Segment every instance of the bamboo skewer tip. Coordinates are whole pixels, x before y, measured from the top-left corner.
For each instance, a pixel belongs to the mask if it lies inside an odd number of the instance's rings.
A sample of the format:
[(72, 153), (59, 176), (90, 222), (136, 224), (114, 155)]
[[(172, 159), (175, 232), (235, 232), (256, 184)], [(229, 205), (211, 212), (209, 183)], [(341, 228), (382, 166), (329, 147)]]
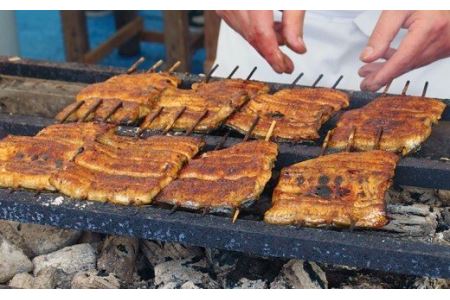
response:
[(233, 215), (232, 220), (233, 225), (237, 220), (239, 216), (240, 212), (239, 208), (236, 208)]
[(163, 60), (158, 60), (155, 64), (150, 67), (147, 72), (151, 73), (156, 71), (156, 69), (160, 67), (163, 63)]
[(270, 139), (272, 135), (277, 122), (276, 120), (273, 120), (266, 135), (265, 140), (266, 142), (270, 141)]
[(169, 68), (167, 72), (170, 73), (174, 72), (181, 64), (181, 63), (182, 62), (178, 61), (176, 62)]
[(135, 63), (134, 62), (127, 71), (126, 73), (129, 74), (131, 74), (135, 72), (140, 64), (142, 64), (145, 60), (145, 58), (144, 57), (140, 57)]

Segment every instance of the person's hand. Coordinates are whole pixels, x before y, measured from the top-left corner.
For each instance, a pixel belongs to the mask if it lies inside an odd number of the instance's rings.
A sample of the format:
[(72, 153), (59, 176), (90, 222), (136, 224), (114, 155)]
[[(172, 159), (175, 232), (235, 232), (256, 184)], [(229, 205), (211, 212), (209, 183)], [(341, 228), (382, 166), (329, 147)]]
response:
[[(366, 63), (359, 71), (359, 75), (364, 78), (360, 86), (362, 90), (371, 91), (376, 91), (393, 80), (395, 78), (409, 71), (426, 65), (443, 58), (450, 56), (450, 12), (446, 11), (384, 11), (381, 15), (366, 47), (361, 54), (361, 60)], [(390, 48), (390, 44), (401, 28), (406, 28), (408, 32), (397, 49)], [(383, 62), (377, 61), (384, 58)]]
[(273, 11), (248, 11), (217, 11), (218, 15), (232, 28), (251, 44), (258, 52), (272, 67), (278, 73), (292, 73), (294, 68), (292, 60), (280, 50), (279, 45), (286, 45), (294, 51), (301, 54), (306, 52), (306, 48), (303, 39), (303, 29), (304, 11), (283, 11), (282, 22), (274, 22), (273, 17)]

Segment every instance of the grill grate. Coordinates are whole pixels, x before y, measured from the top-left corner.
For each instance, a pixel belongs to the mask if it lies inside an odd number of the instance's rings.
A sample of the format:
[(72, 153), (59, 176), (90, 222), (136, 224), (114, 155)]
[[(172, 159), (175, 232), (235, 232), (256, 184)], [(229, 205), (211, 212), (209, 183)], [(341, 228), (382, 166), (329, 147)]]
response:
[[(130, 236), (245, 252), (257, 255), (301, 259), (407, 274), (450, 278), (450, 247), (435, 243), (425, 234), (415, 236), (383, 231), (323, 229), (267, 225), (261, 221), (262, 212), (270, 205), (270, 195), (281, 167), (318, 156), (320, 152), (319, 144), (297, 144), (281, 143), (273, 178), (255, 207), (243, 212), (236, 224), (232, 224), (229, 216), (207, 215), (203, 216), (198, 212), (181, 211), (171, 214), (169, 209), (152, 205), (141, 207), (125, 207), (88, 201), (76, 201), (66, 198), (62, 201), (54, 200), (61, 195), (45, 192), (38, 195), (31, 191), (21, 190), (10, 193), (5, 189), (0, 189), (0, 218), (23, 222), (44, 224), (67, 228)], [(448, 155), (450, 142), (450, 115), (447, 109), (443, 117), (444, 121), (433, 128), (433, 134), (419, 152), (400, 161), (395, 178), (395, 184), (450, 189), (450, 163), (439, 159)], [(22, 61), (12, 63), (0, 57), (0, 68), (4, 74), (83, 82), (91, 82), (103, 80), (124, 70), (74, 64), (56, 64)], [(0, 114), (0, 136), (7, 134), (32, 135), (47, 125), (52, 124), (54, 120), (37, 117)], [(372, 93), (350, 92), (352, 100), (351, 109), (362, 106), (378, 95)], [(220, 142), (225, 131), (219, 130), (206, 137), (208, 151)], [(181, 76), (185, 87), (202, 78), (187, 74)], [(226, 141), (225, 146), (240, 142), (243, 136), (232, 134)], [(122, 134), (132, 134), (137, 128), (124, 127), (118, 130)], [(335, 120), (331, 120), (323, 132), (333, 127)], [(279, 89), (285, 85), (273, 84), (273, 90)]]

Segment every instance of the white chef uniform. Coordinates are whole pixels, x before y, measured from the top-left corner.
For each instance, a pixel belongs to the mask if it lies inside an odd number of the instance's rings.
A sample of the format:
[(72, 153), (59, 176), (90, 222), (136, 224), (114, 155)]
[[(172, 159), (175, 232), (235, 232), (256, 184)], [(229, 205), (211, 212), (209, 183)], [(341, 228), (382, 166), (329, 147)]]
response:
[[(362, 79), (358, 74), (358, 70), (363, 64), (359, 58), (361, 52), (365, 47), (379, 17), (380, 11), (306, 11), (304, 31), (304, 39), (308, 50), (306, 54), (300, 55), (283, 46), (282, 50), (294, 61), (295, 69), (293, 74), (277, 74), (263, 58), (237, 33), (222, 21), (220, 31), (216, 61), (220, 66), (214, 75), (226, 77), (236, 65), (241, 66), (234, 76), (238, 78), (245, 78), (254, 66), (259, 66), (252, 79), (272, 82), (291, 83), (300, 72), (306, 73), (298, 84), (311, 85), (320, 74), (325, 74), (318, 86), (331, 86), (341, 74), (345, 76), (338, 87), (353, 90), (358, 90)], [(407, 94), (420, 95), (425, 82), (429, 81), (428, 97), (450, 98), (450, 59), (444, 59), (422, 68), (410, 72), (396, 79), (391, 85), (390, 92), (395, 93), (400, 93), (406, 81), (412, 81)], [(391, 46), (397, 47), (406, 30), (401, 30)], [(281, 12), (275, 10), (274, 17), (276, 21), (281, 21)]]

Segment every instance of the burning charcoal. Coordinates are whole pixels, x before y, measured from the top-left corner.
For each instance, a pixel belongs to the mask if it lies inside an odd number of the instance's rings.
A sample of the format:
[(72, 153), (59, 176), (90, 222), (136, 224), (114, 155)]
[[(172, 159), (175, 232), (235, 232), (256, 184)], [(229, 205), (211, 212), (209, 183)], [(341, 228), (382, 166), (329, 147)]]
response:
[(304, 289), (323, 289), (328, 287), (328, 285), (325, 273), (316, 263), (299, 260), (291, 260), (287, 263), (286, 263), (280, 273), (270, 285), (270, 289), (283, 289), (287, 288)]
[(25, 272), (29, 272), (33, 269), (33, 265), (23, 251), (8, 241), (2, 236), (0, 234), (0, 283), (4, 283), (13, 278), (15, 274)]
[(8, 284), (9, 287), (19, 289), (32, 289), (33, 287), (34, 282), (34, 278), (31, 274), (27, 273), (18, 273), (12, 278)]
[(258, 279), (259, 280), (250, 280), (246, 278), (241, 278), (234, 286), (233, 288), (238, 289), (265, 289), (268, 287), (268, 283), (266, 281)]
[(116, 289), (120, 288), (120, 283), (118, 278), (114, 274), (110, 274), (106, 276), (103, 275), (96, 270), (90, 270), (88, 271), (84, 271), (76, 273), (72, 280), (71, 287), (74, 289)]
[(236, 252), (216, 249), (212, 248), (206, 248), (206, 257), (214, 272), (219, 278), (223, 278), (236, 268), (238, 263), (239, 258), (242, 254)]
[(387, 209), (388, 215), (390, 219), (389, 223), (382, 228), (384, 230), (412, 236), (430, 236), (435, 233), (437, 226), (438, 213), (431, 211), (430, 206), (421, 204), (416, 204), (414, 205), (388, 205)]
[(177, 260), (204, 255), (203, 249), (199, 247), (184, 246), (184, 245), (176, 243), (163, 243), (155, 241), (143, 241), (141, 245), (141, 249), (145, 256), (148, 260), (152, 266), (171, 260)]
[(442, 202), (436, 195), (435, 190), (431, 189), (404, 186), (402, 191), (401, 196), (403, 203), (410, 204), (420, 203), (433, 206), (441, 206)]
[(413, 282), (413, 287), (419, 289), (449, 289), (450, 287), (450, 281), (449, 279), (435, 278), (426, 277), (422, 277), (415, 280), (414, 284)]
[(0, 233), (2, 234), (12, 243), (23, 250), (26, 255), (30, 257), (51, 253), (60, 249), (74, 244), (81, 237), (81, 232), (67, 229), (60, 229), (55, 227), (31, 224), (23, 224), (11, 221), (0, 221)]
[(93, 247), (88, 244), (79, 244), (73, 246), (67, 247), (52, 253), (45, 255), (38, 256), (33, 259), (35, 277), (38, 276), (42, 270), (51, 267), (55, 268), (58, 272), (55, 276), (57, 281), (56, 286), (62, 288), (68, 288), (75, 273), (83, 270), (87, 270), (95, 268), (96, 255)]
[(109, 236), (104, 243), (103, 248), (97, 263), (98, 270), (116, 274), (119, 279), (125, 282), (129, 283), (133, 281), (135, 270), (135, 266), (136, 258), (139, 246), (139, 242), (138, 239), (119, 236)]
[(438, 190), (437, 192), (438, 196), (441, 201), (443, 206), (450, 206), (450, 190)]
[(205, 258), (189, 258), (187, 259), (170, 261), (159, 264), (155, 266), (155, 284), (157, 288), (181, 288), (185, 283), (189, 286), (195, 285), (200, 288), (220, 288), (219, 284), (210, 276), (208, 264)]

